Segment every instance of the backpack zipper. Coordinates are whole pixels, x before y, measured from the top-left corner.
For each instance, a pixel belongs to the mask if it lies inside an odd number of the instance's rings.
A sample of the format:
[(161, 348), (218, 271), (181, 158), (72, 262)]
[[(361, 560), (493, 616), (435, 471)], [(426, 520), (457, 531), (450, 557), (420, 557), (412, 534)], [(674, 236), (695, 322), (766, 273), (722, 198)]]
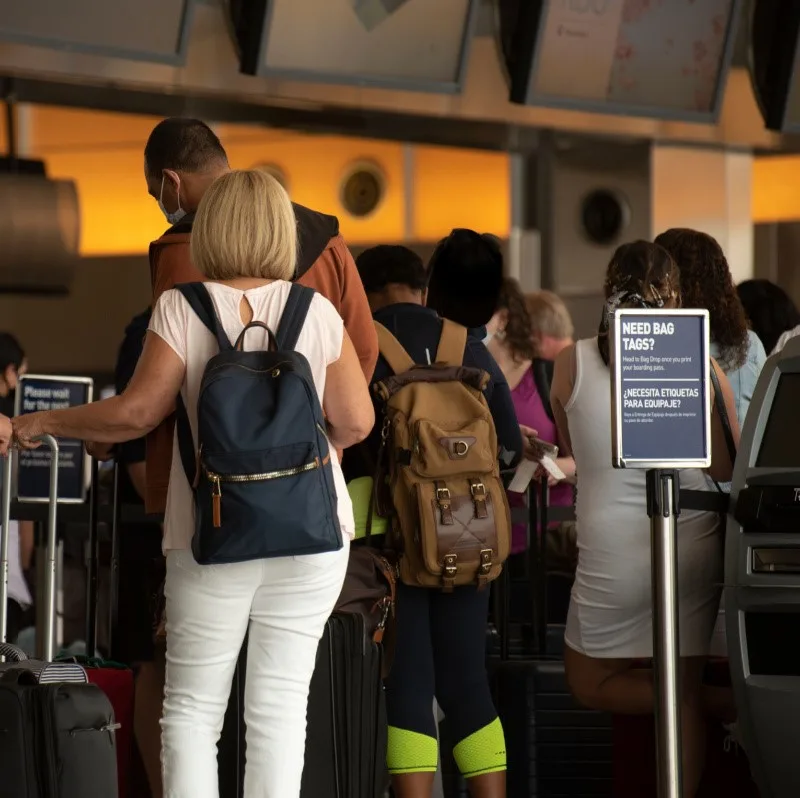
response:
[(267, 481), (296, 476), (318, 469), (320, 465), (328, 462), (329, 456), (328, 454), (321, 463), (319, 458), (315, 457), (312, 461), (300, 466), (267, 472), (251, 474), (220, 474), (206, 469), (207, 478), (211, 482), (212, 494), (212, 504), (213, 526), (217, 528), (221, 527), (221, 509), (222, 483), (243, 483)]

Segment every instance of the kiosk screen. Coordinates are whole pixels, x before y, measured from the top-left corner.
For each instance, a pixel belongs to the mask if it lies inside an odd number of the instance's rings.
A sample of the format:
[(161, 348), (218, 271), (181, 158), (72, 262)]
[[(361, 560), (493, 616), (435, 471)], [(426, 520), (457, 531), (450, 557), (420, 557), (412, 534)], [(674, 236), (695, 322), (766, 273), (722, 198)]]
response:
[(800, 405), (800, 373), (784, 373), (780, 377), (768, 418), (756, 463), (756, 467), (783, 468), (800, 468), (800, 433), (800, 425), (797, 420), (797, 410)]

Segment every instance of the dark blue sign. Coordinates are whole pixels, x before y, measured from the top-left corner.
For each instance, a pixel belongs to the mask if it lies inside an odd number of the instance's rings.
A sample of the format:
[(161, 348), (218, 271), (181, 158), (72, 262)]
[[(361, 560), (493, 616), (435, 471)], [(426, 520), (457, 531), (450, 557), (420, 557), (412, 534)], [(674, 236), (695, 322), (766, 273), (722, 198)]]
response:
[[(69, 408), (87, 403), (92, 400), (93, 381), (88, 378), (78, 378), (32, 375), (25, 375), (20, 379), (17, 391), (17, 415), (23, 415), (35, 412)], [(67, 503), (77, 503), (85, 501), (87, 488), (87, 466), (83, 443), (77, 440), (59, 439), (59, 480), (58, 485), (59, 501)], [(47, 501), (49, 494), (49, 481), (51, 454), (46, 445), (37, 449), (18, 452), (17, 495), (20, 501)]]
[(614, 465), (628, 467), (654, 467), (654, 465), (685, 467), (707, 464), (710, 451), (709, 419), (710, 405), (707, 382), (709, 365), (707, 312), (701, 311), (663, 311), (619, 310), (615, 315), (614, 335), (615, 415)]

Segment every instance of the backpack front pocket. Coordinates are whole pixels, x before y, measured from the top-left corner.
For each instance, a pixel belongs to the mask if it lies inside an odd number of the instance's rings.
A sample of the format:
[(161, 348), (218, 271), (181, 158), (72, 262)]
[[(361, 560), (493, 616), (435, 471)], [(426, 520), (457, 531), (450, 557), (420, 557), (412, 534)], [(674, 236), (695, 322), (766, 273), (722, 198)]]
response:
[(472, 473), (491, 473), (496, 466), (497, 452), (490, 451), (487, 442), (491, 440), (489, 420), (476, 419), (467, 424), (461, 424), (451, 429), (424, 419), (415, 424), (412, 445), (412, 462), (414, 471), (422, 477), (429, 479), (443, 478)]
[(331, 514), (332, 503), (324, 471), (331, 468), (329, 455), (321, 456), (313, 444), (297, 443), (265, 451), (245, 453), (203, 453), (201, 478), (197, 493), (197, 527), (196, 544), (201, 550), (202, 562), (231, 562), (290, 554), (313, 553), (336, 550), (342, 545), (338, 519)]

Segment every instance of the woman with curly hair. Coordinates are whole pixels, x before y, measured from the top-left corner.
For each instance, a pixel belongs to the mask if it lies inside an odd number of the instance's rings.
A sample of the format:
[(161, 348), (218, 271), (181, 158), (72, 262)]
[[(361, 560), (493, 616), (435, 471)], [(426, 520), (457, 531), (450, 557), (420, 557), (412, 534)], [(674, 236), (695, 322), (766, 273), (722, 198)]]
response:
[[(606, 303), (597, 336), (567, 347), (556, 357), (552, 395), (553, 408), (561, 436), (577, 464), (580, 480), (577, 501), (578, 566), (566, 624), (564, 658), (568, 685), (579, 702), (594, 709), (627, 715), (652, 714), (655, 698), (651, 671), (641, 663), (653, 657), (650, 536), (645, 504), (645, 471), (612, 468), (610, 424), (611, 412), (610, 378), (614, 354), (609, 344), (610, 323), (617, 308), (671, 309), (681, 307), (680, 277), (674, 261), (663, 248), (642, 240), (619, 246), (609, 262), (604, 289)], [(680, 683), (683, 760), (683, 795), (695, 797), (705, 762), (705, 692), (702, 688), (702, 676), (719, 602), (723, 565), (719, 515), (683, 508), (677, 521), (679, 542), (677, 562), (681, 676)], [(708, 472), (715, 480), (729, 480), (732, 468), (718, 412), (712, 411), (712, 461)], [(736, 442), (739, 436), (730, 386), (720, 367), (712, 360)], [(703, 471), (687, 468), (681, 472), (681, 486), (701, 491), (705, 484)]]
[[(512, 396), (519, 424), (536, 431), (540, 439), (556, 445), (563, 451), (563, 445), (558, 436), (550, 405), (549, 389), (552, 381), (552, 362), (537, 358), (531, 318), (527, 309), (525, 296), (516, 280), (505, 278), (502, 283), (497, 310), (487, 326), (487, 347), (506, 377)], [(550, 477), (550, 504), (554, 506), (570, 506), (573, 502), (573, 489), (570, 481), (574, 479), (575, 465), (572, 456), (558, 457), (556, 463), (567, 478), (559, 483)], [(512, 555), (526, 549), (526, 524), (515, 524), (512, 535)], [(519, 495), (510, 494), (509, 499), (512, 506), (523, 501)]]
[(734, 284), (726, 258), (718, 242), (708, 234), (690, 229), (674, 228), (661, 233), (654, 241), (672, 255), (680, 271), (680, 284), (683, 307), (708, 310), (710, 317), (711, 354), (717, 361), (727, 376), (734, 394), (738, 424), (743, 425), (756, 383), (766, 358), (764, 347), (757, 335), (748, 328), (747, 316)]

